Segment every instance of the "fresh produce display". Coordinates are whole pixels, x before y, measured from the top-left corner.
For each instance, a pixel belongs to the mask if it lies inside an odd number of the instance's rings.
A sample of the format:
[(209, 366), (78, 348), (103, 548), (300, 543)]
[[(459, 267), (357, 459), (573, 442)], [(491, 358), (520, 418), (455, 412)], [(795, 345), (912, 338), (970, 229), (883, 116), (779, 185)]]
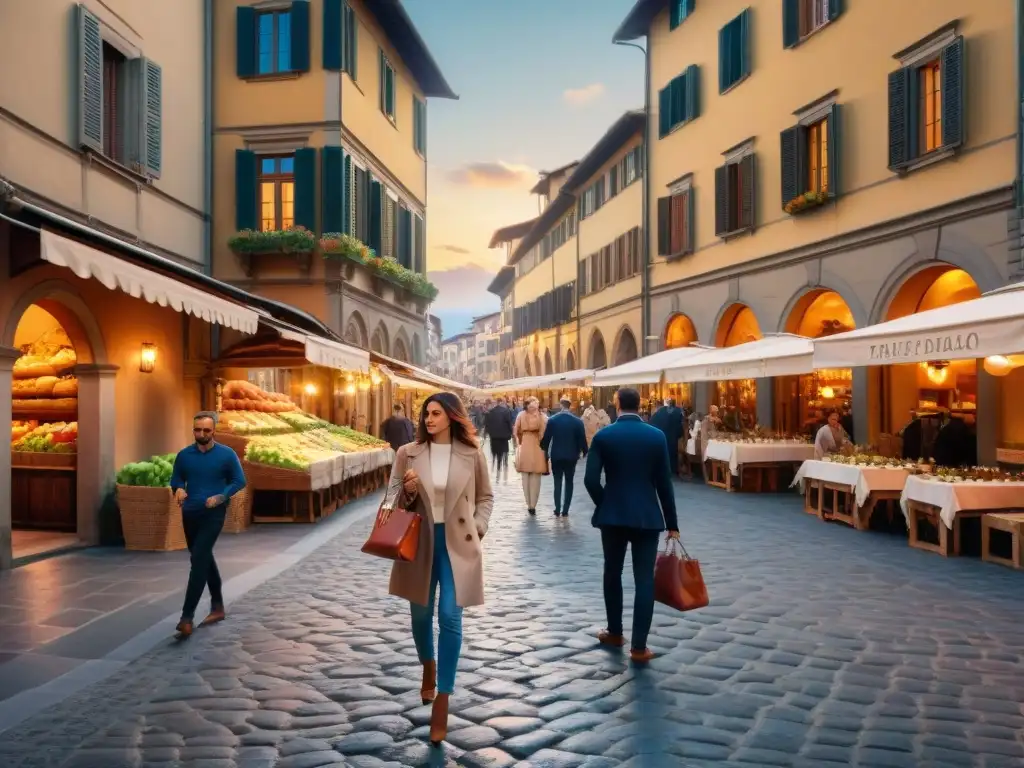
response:
[(326, 423), (322, 420), (301, 412), (295, 412), (291, 413), (284, 413), (280, 414), (279, 418), (290, 426), (296, 431), (305, 431), (311, 429), (317, 428)]
[(300, 450), (282, 442), (281, 438), (265, 439), (257, 438), (248, 443), (245, 456), (246, 460), (254, 463), (301, 471), (309, 471), (310, 461)]
[(116, 482), (121, 485), (153, 487), (169, 487), (175, 458), (175, 453), (164, 455), (156, 455), (145, 461), (130, 463), (123, 466), (116, 475)]
[(387, 447), (387, 442), (367, 433), (360, 432), (349, 427), (342, 426), (323, 421), (321, 421), (321, 427), (333, 434), (343, 438), (361, 449), (373, 449)]
[(12, 450), (22, 452), (45, 453), (60, 453), (71, 454), (76, 453), (78, 428), (77, 422), (67, 423), (63, 422), (45, 423), (41, 425), (34, 421), (28, 422), (12, 422)]
[(12, 397), (12, 408), (15, 413), (30, 411), (34, 413), (65, 412), (77, 408), (78, 379), (70, 373), (78, 361), (70, 340), (64, 330), (58, 327), (42, 334), (35, 342), (21, 346), (22, 356), (17, 359), (13, 366)]
[(293, 427), (288, 423), (282, 420), (281, 415), (264, 413), (256, 411), (223, 411), (218, 414), (218, 429), (241, 436), (254, 436), (284, 434), (294, 431)]
[(250, 382), (239, 380), (231, 380), (225, 382), (222, 387), (222, 410), (227, 411), (253, 411), (267, 413), (281, 413), (298, 411), (298, 407), (285, 394), (266, 392)]

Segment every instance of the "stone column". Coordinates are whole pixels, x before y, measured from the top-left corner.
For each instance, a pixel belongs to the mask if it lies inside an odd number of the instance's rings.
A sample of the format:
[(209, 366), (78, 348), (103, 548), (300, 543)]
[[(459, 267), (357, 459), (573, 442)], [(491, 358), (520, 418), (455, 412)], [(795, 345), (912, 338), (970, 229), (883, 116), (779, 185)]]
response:
[(851, 395), (852, 399), (851, 403), (854, 433), (853, 438), (855, 443), (862, 445), (867, 445), (872, 442), (871, 437), (871, 425), (872, 421), (870, 409), (870, 368), (862, 366), (852, 369)]
[(983, 370), (983, 360), (977, 360), (977, 398), (976, 425), (978, 464), (986, 466), (995, 466), (999, 439), (999, 431), (1001, 419), (1001, 396), (999, 380)]
[(768, 429), (774, 429), (774, 378), (760, 378), (756, 380), (756, 410), (757, 424)]
[[(79, 364), (74, 369), (79, 382), (78, 409), (79, 441), (77, 484), (77, 534), (84, 543), (92, 545), (102, 543), (102, 510), (113, 492), (116, 469), (115, 461), (116, 409), (115, 380), (118, 366), (99, 364)], [(139, 429), (145, 425), (137, 424), (124, 427)]]
[(694, 382), (692, 386), (693, 407), (702, 417), (707, 415), (712, 402), (713, 382)]
[[(11, 469), (11, 432), (8, 428), (0, 428), (0, 571), (12, 568), (12, 528), (11, 495), (12, 484)], [(0, 346), (0, 415), (11, 415), (12, 369), (13, 364), (20, 355), (20, 351)]]

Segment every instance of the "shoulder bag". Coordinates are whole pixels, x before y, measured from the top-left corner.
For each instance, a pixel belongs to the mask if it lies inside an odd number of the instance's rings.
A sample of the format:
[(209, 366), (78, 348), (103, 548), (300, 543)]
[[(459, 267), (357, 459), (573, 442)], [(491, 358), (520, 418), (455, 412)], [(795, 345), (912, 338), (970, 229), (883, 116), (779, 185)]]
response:
[(402, 490), (404, 478), (400, 477), (390, 483), (384, 499), (380, 506), (371, 532), (361, 551), (366, 554), (394, 561), (411, 562), (416, 558), (422, 521), (421, 515), (414, 511), (402, 507), (398, 503)]

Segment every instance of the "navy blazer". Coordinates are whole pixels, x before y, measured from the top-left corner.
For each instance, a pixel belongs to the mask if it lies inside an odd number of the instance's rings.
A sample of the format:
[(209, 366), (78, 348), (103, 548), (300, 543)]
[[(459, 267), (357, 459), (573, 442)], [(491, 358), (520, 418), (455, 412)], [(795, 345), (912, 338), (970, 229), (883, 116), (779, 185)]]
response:
[(570, 412), (566, 411), (561, 411), (548, 419), (546, 427), (541, 442), (541, 447), (551, 461), (578, 461), (581, 455), (586, 456), (588, 452), (588, 447), (585, 428), (582, 420)]
[[(677, 531), (678, 525), (667, 441), (664, 433), (644, 422), (635, 414), (620, 414), (615, 423), (599, 430), (593, 438), (586, 466), (584, 484), (596, 507), (592, 520), (594, 527), (626, 527), (660, 531), (665, 529)], [(606, 483), (600, 483), (603, 470)]]

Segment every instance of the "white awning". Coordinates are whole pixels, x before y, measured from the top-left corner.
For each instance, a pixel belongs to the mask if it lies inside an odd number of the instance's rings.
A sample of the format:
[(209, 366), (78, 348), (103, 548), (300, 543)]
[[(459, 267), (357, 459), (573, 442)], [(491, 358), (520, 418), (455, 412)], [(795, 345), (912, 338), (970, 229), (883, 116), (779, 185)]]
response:
[(680, 365), (693, 356), (708, 351), (707, 347), (690, 346), (661, 351), (596, 373), (593, 380), (593, 387), (623, 386), (659, 383), (664, 370)]
[(565, 386), (581, 386), (594, 377), (595, 373), (594, 369), (580, 369), (563, 373), (557, 373), (531, 377), (527, 388), (534, 389), (559, 389)]
[(282, 338), (304, 344), (306, 360), (313, 364), (344, 371), (349, 371), (365, 373), (369, 372), (369, 353), (364, 350), (321, 337), (310, 335), (291, 325), (275, 319), (263, 318), (263, 322), (277, 331)]
[(479, 388), (449, 379), (422, 369), (409, 363), (392, 358), (374, 351), (371, 356), (384, 362), (384, 371), (393, 379), (395, 375), (387, 366), (407, 369), (411, 376), (425, 383), (433, 385), (435, 389), (446, 390), (475, 391)]
[(393, 385), (404, 388), (420, 391), (438, 391), (438, 387), (421, 381), (396, 374), (391, 369), (384, 365), (379, 365), (380, 370), (386, 375)]
[(83, 244), (60, 236), (44, 229), (40, 233), (40, 250), (42, 259), (54, 265), (70, 269), (74, 274), (83, 279), (94, 278), (110, 290), (120, 290), (130, 296), (183, 313), (190, 314), (207, 322), (214, 323), (249, 334), (256, 333), (260, 315), (251, 309), (231, 302), (180, 281)]
[(812, 361), (812, 342), (809, 338), (788, 334), (772, 334), (757, 340), (734, 346), (707, 350), (672, 368), (665, 370), (666, 382), (692, 382), (749, 379), (802, 374), (812, 372), (814, 368)]
[(851, 367), (921, 362), (942, 359), (970, 359), (1024, 353), (1024, 283), (1019, 283), (988, 293), (977, 299), (921, 312), (878, 324), (815, 340), (813, 355), (814, 365), (818, 368)]

